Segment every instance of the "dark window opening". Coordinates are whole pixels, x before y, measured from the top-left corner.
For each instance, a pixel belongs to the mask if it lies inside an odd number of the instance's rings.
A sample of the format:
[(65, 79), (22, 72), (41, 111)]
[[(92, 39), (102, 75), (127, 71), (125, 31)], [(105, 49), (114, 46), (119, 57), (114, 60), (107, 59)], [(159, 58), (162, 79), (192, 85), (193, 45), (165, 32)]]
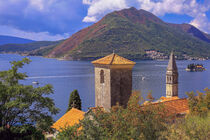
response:
[(100, 72), (100, 83), (104, 83), (104, 71), (102, 69)]

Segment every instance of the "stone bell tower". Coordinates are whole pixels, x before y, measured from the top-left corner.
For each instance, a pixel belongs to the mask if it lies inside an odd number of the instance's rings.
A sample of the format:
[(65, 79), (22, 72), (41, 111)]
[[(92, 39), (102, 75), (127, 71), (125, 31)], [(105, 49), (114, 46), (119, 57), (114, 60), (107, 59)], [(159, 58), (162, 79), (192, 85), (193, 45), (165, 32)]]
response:
[(173, 51), (170, 56), (170, 58), (168, 64), (166, 75), (166, 97), (171, 97), (178, 96), (178, 72), (176, 63), (174, 53), (173, 55)]
[(126, 106), (130, 96), (132, 92), (132, 69), (135, 64), (135, 62), (131, 61), (120, 56), (114, 53), (97, 60), (91, 62), (94, 64), (95, 68), (95, 106), (102, 107), (106, 110), (110, 110), (110, 108), (118, 103), (122, 106)]

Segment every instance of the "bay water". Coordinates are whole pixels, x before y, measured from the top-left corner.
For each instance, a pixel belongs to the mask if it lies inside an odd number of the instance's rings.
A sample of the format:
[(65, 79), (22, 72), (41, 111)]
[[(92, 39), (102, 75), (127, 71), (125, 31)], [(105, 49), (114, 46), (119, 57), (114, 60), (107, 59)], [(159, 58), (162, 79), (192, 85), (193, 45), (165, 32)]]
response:
[[(55, 121), (65, 114), (68, 104), (69, 97), (71, 92), (75, 89), (77, 89), (80, 95), (82, 102), (82, 110), (87, 111), (89, 107), (95, 107), (94, 72), (94, 68), (90, 61), (59, 61), (61, 60), (32, 56), (28, 57), (33, 61), (29, 64), (24, 66), (19, 72), (24, 72), (28, 75), (28, 79), (20, 82), (26, 85), (31, 85), (33, 82), (38, 81), (40, 85), (33, 85), (36, 86), (42, 86), (46, 84), (50, 84), (53, 85), (54, 92), (55, 93), (49, 96), (54, 99), (55, 105), (61, 110), (54, 118)], [(165, 84), (166, 70), (168, 61), (136, 61), (136, 64), (133, 70), (133, 90), (141, 91), (142, 95), (146, 97), (146, 93), (151, 92), (153, 96), (157, 99), (165, 95)], [(187, 60), (181, 60), (177, 62), (179, 74), (179, 97), (183, 98), (187, 97), (185, 93), (192, 91), (203, 91), (204, 88), (210, 88), (210, 60), (203, 61)], [(7, 70), (11, 67), (9, 62), (21, 60), (24, 57), (19, 55), (13, 54), (0, 54), (0, 71)], [(185, 69), (189, 63), (196, 63), (203, 64), (207, 71), (199, 72), (186, 72)]]

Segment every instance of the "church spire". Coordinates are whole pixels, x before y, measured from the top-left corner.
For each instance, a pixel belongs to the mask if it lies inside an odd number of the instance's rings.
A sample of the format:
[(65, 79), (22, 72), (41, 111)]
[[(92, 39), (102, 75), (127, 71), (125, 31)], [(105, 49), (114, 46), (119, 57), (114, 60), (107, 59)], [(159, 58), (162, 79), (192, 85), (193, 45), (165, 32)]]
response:
[(178, 96), (178, 72), (176, 64), (175, 57), (173, 53), (173, 51), (170, 56), (166, 73), (166, 97), (171, 97)]
[(173, 52), (171, 52), (171, 53), (168, 65), (167, 70), (168, 71), (177, 71), (177, 65), (176, 67), (175, 57)]

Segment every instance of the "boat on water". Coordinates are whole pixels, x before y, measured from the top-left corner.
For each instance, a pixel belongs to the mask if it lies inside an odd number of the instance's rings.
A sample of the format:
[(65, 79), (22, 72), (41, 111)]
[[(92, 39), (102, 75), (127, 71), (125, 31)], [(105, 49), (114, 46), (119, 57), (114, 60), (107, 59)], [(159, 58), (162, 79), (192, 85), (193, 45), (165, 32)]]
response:
[(32, 84), (34, 84), (38, 85), (40, 83), (37, 81), (33, 81)]
[(203, 66), (202, 64), (197, 64), (191, 63), (193, 64), (189, 64), (186, 69), (186, 71), (191, 72), (198, 72), (201, 71), (199, 72), (204, 71), (206, 70)]

